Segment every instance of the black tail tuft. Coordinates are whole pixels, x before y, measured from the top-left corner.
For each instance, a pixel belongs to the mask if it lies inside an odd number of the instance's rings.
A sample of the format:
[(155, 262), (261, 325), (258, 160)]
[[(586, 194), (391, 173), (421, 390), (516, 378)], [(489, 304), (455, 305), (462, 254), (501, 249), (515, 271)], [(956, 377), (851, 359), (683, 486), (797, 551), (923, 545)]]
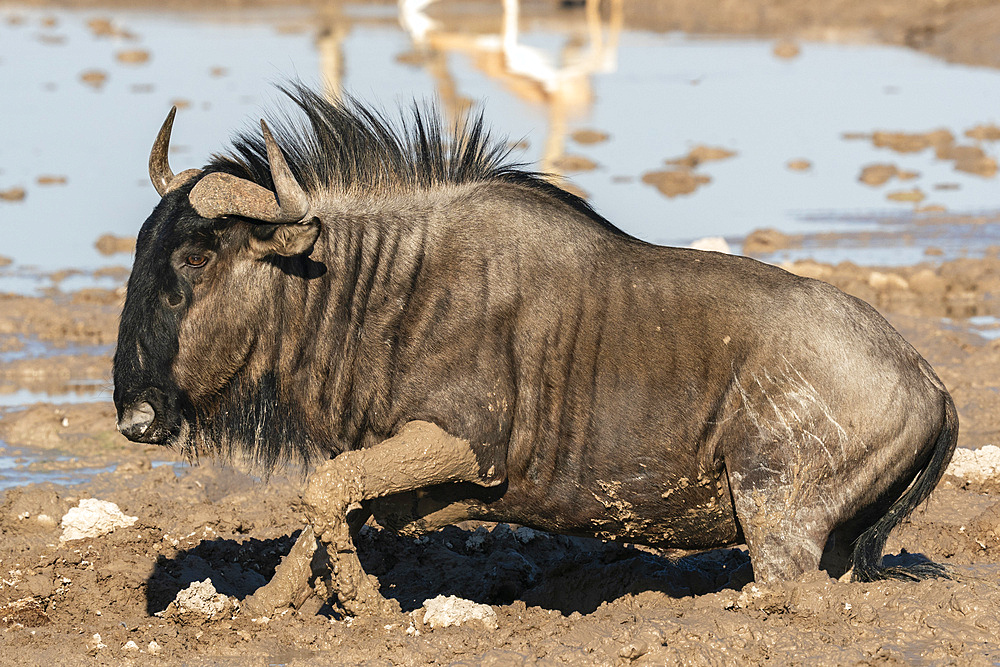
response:
[(857, 540), (853, 554), (853, 568), (852, 581), (872, 581), (890, 579), (914, 581), (935, 578), (952, 578), (946, 566), (927, 560), (898, 565), (882, 566), (882, 554), (890, 532), (909, 515), (921, 503), (928, 497), (942, 477), (956, 447), (958, 435), (958, 415), (951, 396), (944, 392), (944, 422), (938, 434), (931, 457), (910, 487), (873, 526), (863, 533)]

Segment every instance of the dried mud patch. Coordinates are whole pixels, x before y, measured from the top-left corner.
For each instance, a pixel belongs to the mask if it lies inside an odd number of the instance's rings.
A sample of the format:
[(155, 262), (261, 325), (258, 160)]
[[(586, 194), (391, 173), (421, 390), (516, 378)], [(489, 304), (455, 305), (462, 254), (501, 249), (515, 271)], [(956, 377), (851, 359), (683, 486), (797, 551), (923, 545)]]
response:
[(0, 340), (18, 336), (36, 338), (50, 343), (57, 348), (71, 344), (102, 345), (113, 345), (117, 335), (117, 326), (124, 293), (117, 290), (96, 290), (102, 293), (102, 299), (85, 298), (91, 291), (82, 296), (68, 298), (64, 296), (40, 298), (6, 294), (0, 294)]
[(860, 266), (847, 261), (834, 265), (805, 260), (782, 264), (783, 268), (796, 274), (829, 282), (846, 292), (866, 301), (881, 311), (895, 314), (937, 317), (970, 317), (1000, 313), (1000, 259), (992, 256), (976, 259), (962, 259), (941, 263), (923, 263), (911, 266), (885, 268)]

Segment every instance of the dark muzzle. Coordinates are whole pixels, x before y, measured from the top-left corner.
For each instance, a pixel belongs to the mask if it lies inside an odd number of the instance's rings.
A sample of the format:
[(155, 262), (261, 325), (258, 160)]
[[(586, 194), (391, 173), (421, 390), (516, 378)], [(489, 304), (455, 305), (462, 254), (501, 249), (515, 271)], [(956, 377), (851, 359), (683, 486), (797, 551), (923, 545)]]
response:
[(156, 414), (152, 405), (146, 401), (142, 401), (123, 411), (118, 421), (118, 430), (129, 440), (137, 442), (152, 442), (143, 438), (150, 432), (156, 418)]
[(133, 399), (115, 403), (120, 406), (117, 428), (129, 441), (151, 444), (166, 444), (171, 435), (176, 435), (179, 429), (181, 419), (175, 401), (158, 388), (148, 388)]

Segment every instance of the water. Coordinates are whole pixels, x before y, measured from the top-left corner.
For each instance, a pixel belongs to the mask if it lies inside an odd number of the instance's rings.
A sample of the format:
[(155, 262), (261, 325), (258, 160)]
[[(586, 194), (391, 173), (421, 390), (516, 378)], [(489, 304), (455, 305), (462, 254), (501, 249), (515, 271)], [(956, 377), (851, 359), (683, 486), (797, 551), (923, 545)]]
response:
[(978, 335), (985, 340), (991, 341), (1000, 339), (1000, 317), (989, 315), (971, 317), (957, 322), (947, 318), (943, 319), (943, 323), (958, 330), (966, 330)]
[[(500, 21), (474, 34), (452, 26), (447, 17), (435, 23), (416, 8), (399, 15), (393, 7), (348, 6), (339, 16), (306, 9), (215, 13), (114, 12), (114, 24), (133, 37), (96, 37), (86, 23), (108, 12), (3, 8), (0, 17), (0, 191), (18, 185), (28, 190), (23, 203), (0, 202), (5, 235), (0, 252), (16, 262), (0, 272), (0, 290), (32, 291), (49, 285), (31, 275), (72, 266), (90, 272), (102, 266), (131, 263), (128, 255), (101, 256), (92, 244), (103, 233), (132, 236), (158, 199), (145, 174), (149, 145), (172, 102), (188, 103), (179, 113), (171, 158), (175, 171), (204, 163), (211, 153), (225, 149), (233, 130), (253, 127), (263, 110), (288, 107), (272, 84), (295, 78), (330, 91), (345, 90), (390, 109), (412, 98), (438, 97), (449, 114), (468, 100), (480, 102), (496, 129), (529, 143), (522, 158), (554, 171), (562, 155), (584, 155), (599, 167), (570, 175), (599, 211), (632, 234), (657, 243), (685, 244), (698, 237), (720, 235), (735, 240), (765, 225), (793, 233), (875, 229), (886, 215), (907, 221), (914, 204), (887, 202), (886, 192), (917, 187), (951, 211), (996, 210), (996, 180), (958, 172), (928, 151), (901, 155), (841, 136), (844, 132), (950, 130), (964, 143), (962, 132), (977, 124), (1000, 121), (1000, 71), (948, 64), (905, 49), (872, 45), (804, 43), (798, 58), (775, 58), (770, 40), (718, 39), (617, 29), (610, 17), (589, 26), (578, 13), (563, 22), (522, 21), (503, 56)], [(711, 182), (691, 194), (668, 199), (640, 179), (700, 143), (736, 151), (737, 156), (697, 167)], [(921, 258), (928, 241), (918, 240), (901, 249), (892, 240), (863, 251), (838, 244), (820, 250), (829, 261), (850, 257), (876, 263), (899, 263)], [(886, 161), (920, 173), (919, 179), (873, 188), (857, 182), (862, 165)], [(994, 225), (967, 243), (936, 243), (951, 256), (1000, 242), (1000, 231)], [(609, 133), (609, 141), (586, 146), (572, 140), (573, 131), (589, 127)], [(119, 63), (115, 54), (136, 49), (149, 52), (144, 64)], [(80, 73), (94, 68), (108, 75), (100, 89), (81, 82)], [(795, 157), (809, 159), (813, 168), (797, 173), (784, 166)], [(67, 288), (83, 287), (99, 280), (88, 274), (75, 276)], [(38, 185), (43, 175), (66, 176), (66, 185)], [(984, 142), (986, 153), (996, 157), (997, 146)], [(941, 183), (958, 185), (958, 189), (934, 190)]]
[[(25, 455), (9, 456), (5, 454), (5, 449), (0, 446), (0, 492), (10, 488), (32, 484), (48, 482), (63, 485), (71, 485), (85, 482), (98, 474), (115, 471), (116, 466), (94, 467), (74, 467), (57, 470), (35, 469), (30, 464), (44, 458), (41, 454), (33, 456), (31, 452)], [(60, 457), (60, 461), (72, 461), (70, 457)]]
[(101, 356), (108, 355), (113, 352), (113, 345), (92, 345), (68, 344), (57, 347), (50, 343), (31, 336), (18, 336), (13, 337), (20, 343), (15, 350), (0, 351), (0, 363), (7, 363), (23, 359), (36, 358), (49, 358), (57, 356), (71, 356), (78, 355)]

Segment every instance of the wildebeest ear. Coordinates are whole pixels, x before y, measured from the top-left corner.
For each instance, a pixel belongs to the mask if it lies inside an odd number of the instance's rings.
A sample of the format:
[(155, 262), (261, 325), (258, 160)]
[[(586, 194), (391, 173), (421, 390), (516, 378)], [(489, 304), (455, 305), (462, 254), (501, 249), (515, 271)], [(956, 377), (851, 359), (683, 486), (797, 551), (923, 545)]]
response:
[(275, 254), (287, 257), (310, 254), (317, 239), (320, 231), (320, 223), (315, 219), (313, 222), (302, 224), (301, 223), (276, 225), (272, 233), (261, 234), (262, 230), (257, 230), (250, 236), (250, 247), (261, 257)]

